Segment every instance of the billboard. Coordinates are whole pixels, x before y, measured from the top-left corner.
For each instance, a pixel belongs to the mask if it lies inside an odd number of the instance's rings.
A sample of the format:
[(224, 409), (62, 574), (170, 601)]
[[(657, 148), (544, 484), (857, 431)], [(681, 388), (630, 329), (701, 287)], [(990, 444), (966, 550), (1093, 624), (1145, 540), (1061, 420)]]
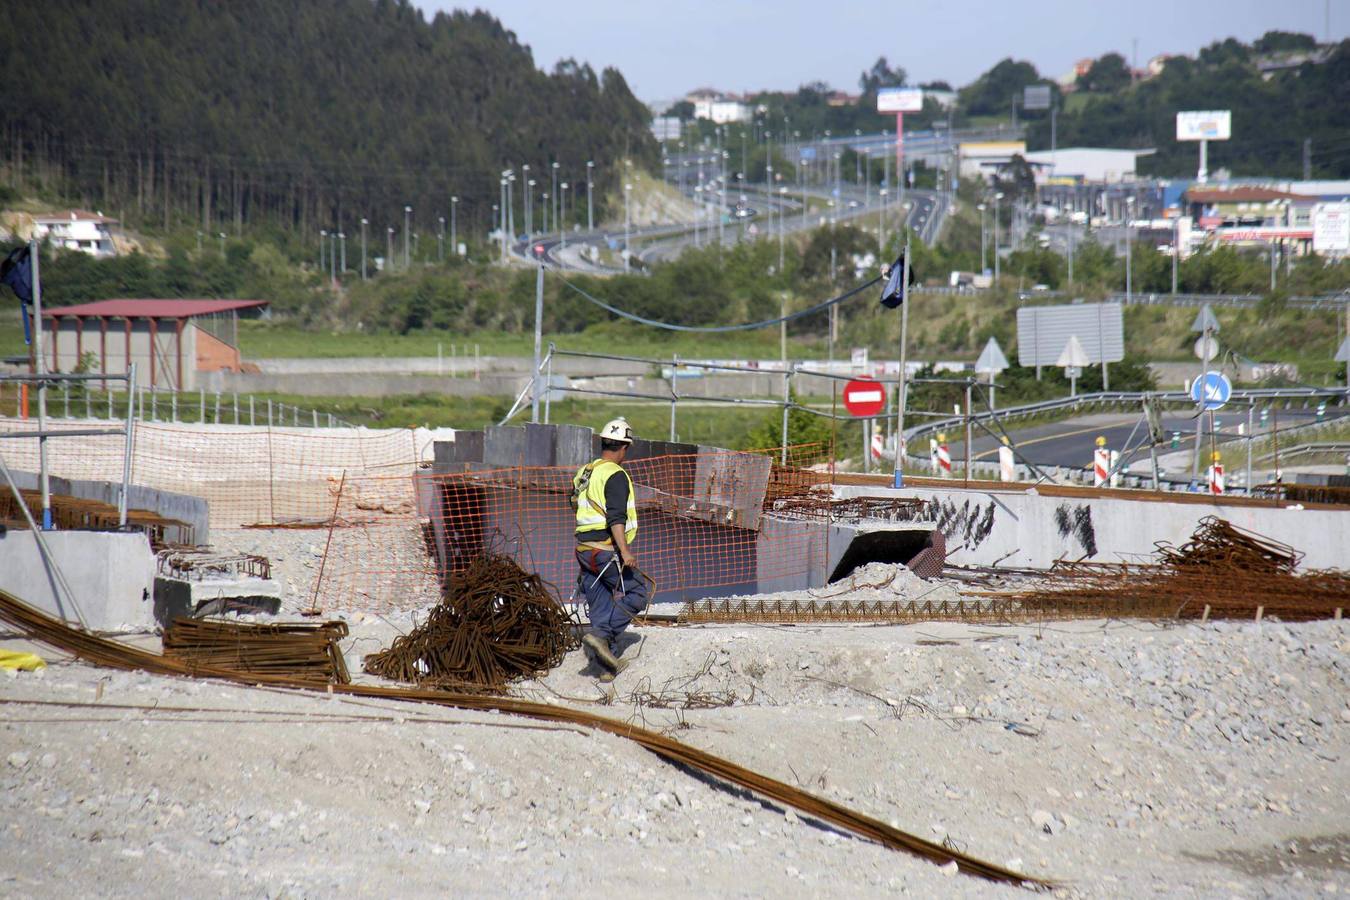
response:
[(1024, 94), (1023, 107), (1027, 110), (1042, 110), (1049, 109), (1051, 105), (1051, 93), (1049, 85), (1033, 85), (1024, 87)]
[(1023, 366), (1055, 366), (1071, 337), (1076, 337), (1091, 363), (1118, 362), (1124, 357), (1122, 305), (1118, 303), (1049, 306), (1025, 306), (1018, 309), (1017, 315), (1019, 364)]
[(877, 100), (877, 112), (882, 113), (897, 113), (922, 111), (923, 102), (923, 90), (916, 88), (883, 88), (878, 91)]
[(1216, 111), (1184, 111), (1176, 113), (1176, 137), (1177, 141), (1229, 140), (1231, 136), (1231, 110), (1218, 110)]
[(1330, 203), (1321, 205), (1314, 211), (1313, 228), (1313, 250), (1320, 254), (1337, 254), (1342, 255), (1350, 253), (1350, 203)]

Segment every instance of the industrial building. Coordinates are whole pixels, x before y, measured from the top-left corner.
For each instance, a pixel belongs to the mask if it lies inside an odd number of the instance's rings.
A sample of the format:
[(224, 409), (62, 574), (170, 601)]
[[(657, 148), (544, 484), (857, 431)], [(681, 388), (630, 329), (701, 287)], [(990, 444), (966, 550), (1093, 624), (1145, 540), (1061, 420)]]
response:
[(197, 373), (219, 371), (242, 372), (243, 366), (238, 347), (238, 317), (241, 311), (259, 312), (269, 305), (263, 300), (176, 299), (115, 299), (42, 310), (48, 334), (43, 347), (49, 371), (72, 372), (92, 353), (93, 365), (85, 368), (91, 373), (124, 374), (132, 362), (136, 364), (140, 384), (178, 392), (197, 388)]

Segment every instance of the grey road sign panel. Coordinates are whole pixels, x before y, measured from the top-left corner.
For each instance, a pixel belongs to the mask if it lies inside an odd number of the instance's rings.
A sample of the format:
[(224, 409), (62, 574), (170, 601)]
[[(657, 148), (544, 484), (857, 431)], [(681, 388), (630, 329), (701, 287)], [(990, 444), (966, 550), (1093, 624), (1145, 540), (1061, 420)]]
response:
[(1018, 310), (1018, 359), (1021, 366), (1055, 366), (1071, 337), (1076, 336), (1090, 363), (1119, 362), (1124, 356), (1122, 305), (1118, 303), (1054, 305), (1051, 306), (1024, 306)]

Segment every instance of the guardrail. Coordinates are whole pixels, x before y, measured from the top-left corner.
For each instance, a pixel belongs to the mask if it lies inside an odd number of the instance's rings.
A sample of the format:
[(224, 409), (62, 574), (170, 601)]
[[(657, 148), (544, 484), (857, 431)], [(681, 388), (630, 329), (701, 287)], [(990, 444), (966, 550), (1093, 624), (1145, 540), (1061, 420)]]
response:
[[(997, 418), (1001, 419), (1025, 417), (1047, 412), (1097, 406), (1141, 404), (1145, 399), (1158, 402), (1194, 406), (1196, 402), (1187, 392), (1177, 391), (1142, 392), (1111, 391), (1077, 395), (995, 410), (972, 413), (969, 418), (971, 422), (986, 422)], [(1255, 402), (1263, 400), (1270, 404), (1285, 401), (1319, 399), (1326, 401), (1334, 400), (1340, 407), (1350, 403), (1350, 389), (1342, 388), (1289, 387), (1285, 388), (1258, 388), (1233, 390), (1232, 400)], [(953, 416), (907, 428), (905, 432), (907, 440), (964, 426), (967, 419), (963, 416)]]

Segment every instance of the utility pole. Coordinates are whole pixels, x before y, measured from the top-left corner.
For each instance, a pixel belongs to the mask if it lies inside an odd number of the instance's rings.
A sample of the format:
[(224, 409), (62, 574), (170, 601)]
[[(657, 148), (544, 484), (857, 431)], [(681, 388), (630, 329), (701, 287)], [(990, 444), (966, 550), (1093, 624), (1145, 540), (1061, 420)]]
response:
[(458, 248), (456, 232), (456, 209), (459, 199), (457, 196), (451, 196), (451, 233), (452, 255), (453, 256), (458, 254)]
[(558, 195), (558, 177), (559, 163), (555, 161), (551, 163), (553, 195), (555, 207), (552, 212), (552, 220), (554, 227), (561, 227), (558, 225), (560, 218), (556, 206)]
[(367, 266), (367, 229), (370, 221), (364, 217), (360, 219), (361, 231), (361, 273), (362, 281), (368, 281)]
[(390, 225), (387, 229), (387, 249), (385, 261), (385, 266), (386, 270), (392, 271), (393, 267), (393, 237), (395, 229)]
[(981, 260), (980, 264), (981, 274), (982, 276), (987, 267), (986, 252), (986, 215), (987, 205), (983, 203), (977, 204), (977, 209), (980, 213), (981, 230), (980, 245)]

